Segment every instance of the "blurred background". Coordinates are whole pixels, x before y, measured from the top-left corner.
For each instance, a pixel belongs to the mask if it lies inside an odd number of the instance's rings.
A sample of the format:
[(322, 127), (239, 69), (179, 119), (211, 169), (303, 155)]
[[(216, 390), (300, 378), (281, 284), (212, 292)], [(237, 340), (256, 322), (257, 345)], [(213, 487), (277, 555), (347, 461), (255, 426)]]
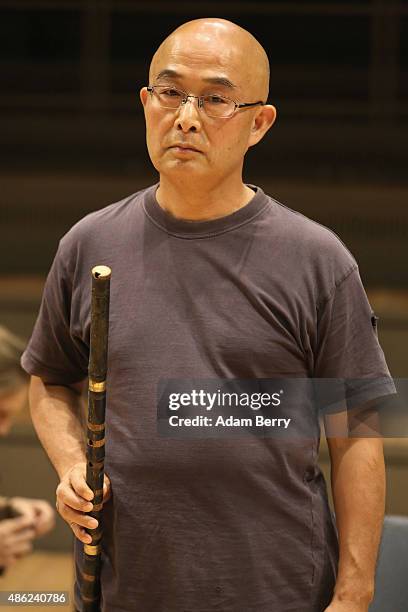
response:
[[(43, 284), (61, 236), (83, 215), (111, 203), (159, 180), (146, 152), (143, 114), (138, 91), (147, 84), (149, 60), (162, 40), (178, 25), (193, 18), (208, 16), (228, 18), (249, 30), (267, 50), (271, 65), (270, 102), (277, 106), (277, 122), (261, 143), (247, 153), (245, 181), (257, 184), (276, 199), (335, 230), (355, 256), (371, 303), (379, 318), (379, 336), (393, 377), (407, 377), (408, 313), (408, 182), (407, 167), (408, 119), (408, 0), (299, 1), (171, 2), (124, 0), (0, 0), (0, 180), (0, 323), (28, 339), (38, 310)], [(54, 504), (57, 479), (36, 438), (26, 407), (20, 414), (9, 436), (0, 441), (0, 494), (47, 498)], [(0, 589), (69, 589), (72, 581), (71, 532), (59, 519), (55, 530), (37, 542), (35, 553), (24, 559), (0, 579)], [(388, 490), (387, 513), (408, 515), (407, 439), (388, 439), (386, 443)], [(322, 444), (321, 463), (329, 481), (327, 446)]]

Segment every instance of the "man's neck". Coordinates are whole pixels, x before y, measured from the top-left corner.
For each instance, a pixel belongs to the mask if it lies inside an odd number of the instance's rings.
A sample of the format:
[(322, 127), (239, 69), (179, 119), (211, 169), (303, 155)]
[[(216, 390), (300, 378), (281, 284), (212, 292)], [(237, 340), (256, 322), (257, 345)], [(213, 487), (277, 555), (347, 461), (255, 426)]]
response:
[(255, 194), (253, 190), (246, 186), (242, 181), (234, 185), (219, 185), (212, 189), (204, 191), (198, 187), (185, 186), (178, 184), (176, 185), (161, 177), (159, 187), (156, 192), (156, 198), (160, 206), (167, 212), (177, 218), (194, 221), (205, 221), (222, 217), (231, 214), (237, 210), (248, 204)]

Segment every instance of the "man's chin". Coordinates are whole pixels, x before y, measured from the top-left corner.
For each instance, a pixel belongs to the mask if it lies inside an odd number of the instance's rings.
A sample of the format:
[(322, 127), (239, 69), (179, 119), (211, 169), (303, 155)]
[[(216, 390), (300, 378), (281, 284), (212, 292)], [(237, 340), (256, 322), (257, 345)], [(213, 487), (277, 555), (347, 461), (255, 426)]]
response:
[(186, 175), (197, 178), (201, 177), (202, 178), (208, 177), (210, 173), (209, 172), (208, 168), (197, 162), (192, 159), (186, 160), (179, 160), (175, 159), (170, 161), (166, 160), (166, 163), (160, 164), (160, 172), (169, 176)]

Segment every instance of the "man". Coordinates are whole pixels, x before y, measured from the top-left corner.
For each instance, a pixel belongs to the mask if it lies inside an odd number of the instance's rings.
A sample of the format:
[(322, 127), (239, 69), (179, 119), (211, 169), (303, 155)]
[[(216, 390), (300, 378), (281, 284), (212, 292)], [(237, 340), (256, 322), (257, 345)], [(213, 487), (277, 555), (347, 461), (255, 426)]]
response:
[[(46, 283), (39, 317), (22, 363), (31, 376), (31, 410), (36, 429), (61, 479), (57, 492), (58, 511), (75, 532), (77, 572), (79, 578), (82, 544), (91, 541), (84, 528), (96, 525), (85, 513), (92, 509), (92, 494), (84, 483), (85, 459), (82, 430), (78, 418), (80, 394), (87, 371), (89, 353), (90, 269), (97, 264), (112, 267), (109, 357), (103, 571), (101, 580), (104, 612), (213, 612), (365, 612), (373, 593), (374, 571), (384, 509), (384, 464), (380, 439), (329, 439), (340, 546), (328, 504), (324, 480), (317, 464), (319, 433), (307, 404), (299, 406), (299, 416), (309, 420), (316, 434), (315, 439), (283, 440), (243, 436), (237, 439), (171, 439), (157, 435), (156, 396), (159, 379), (315, 377), (367, 378), (360, 400), (367, 401), (392, 390), (389, 373), (371, 321), (372, 311), (363, 290), (354, 258), (332, 232), (285, 207), (256, 187), (242, 182), (243, 159), (248, 148), (258, 143), (275, 121), (276, 109), (267, 103), (270, 69), (265, 51), (249, 32), (226, 20), (211, 18), (184, 23), (161, 44), (150, 65), (149, 85), (139, 92), (145, 115), (148, 150), (161, 182), (84, 218), (63, 237)], [(82, 609), (77, 585), (76, 607)]]

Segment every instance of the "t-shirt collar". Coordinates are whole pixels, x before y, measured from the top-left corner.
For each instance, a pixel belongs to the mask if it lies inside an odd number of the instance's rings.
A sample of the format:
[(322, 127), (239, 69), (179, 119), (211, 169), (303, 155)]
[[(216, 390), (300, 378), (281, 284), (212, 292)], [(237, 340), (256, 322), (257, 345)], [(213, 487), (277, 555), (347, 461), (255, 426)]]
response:
[(160, 206), (156, 198), (156, 192), (160, 183), (157, 183), (146, 190), (143, 202), (143, 207), (146, 214), (153, 223), (168, 234), (189, 238), (197, 238), (213, 236), (217, 234), (229, 231), (249, 222), (257, 216), (269, 204), (269, 199), (260, 187), (251, 184), (247, 184), (255, 193), (253, 197), (246, 205), (231, 213), (215, 219), (203, 221), (193, 221), (177, 218)]

